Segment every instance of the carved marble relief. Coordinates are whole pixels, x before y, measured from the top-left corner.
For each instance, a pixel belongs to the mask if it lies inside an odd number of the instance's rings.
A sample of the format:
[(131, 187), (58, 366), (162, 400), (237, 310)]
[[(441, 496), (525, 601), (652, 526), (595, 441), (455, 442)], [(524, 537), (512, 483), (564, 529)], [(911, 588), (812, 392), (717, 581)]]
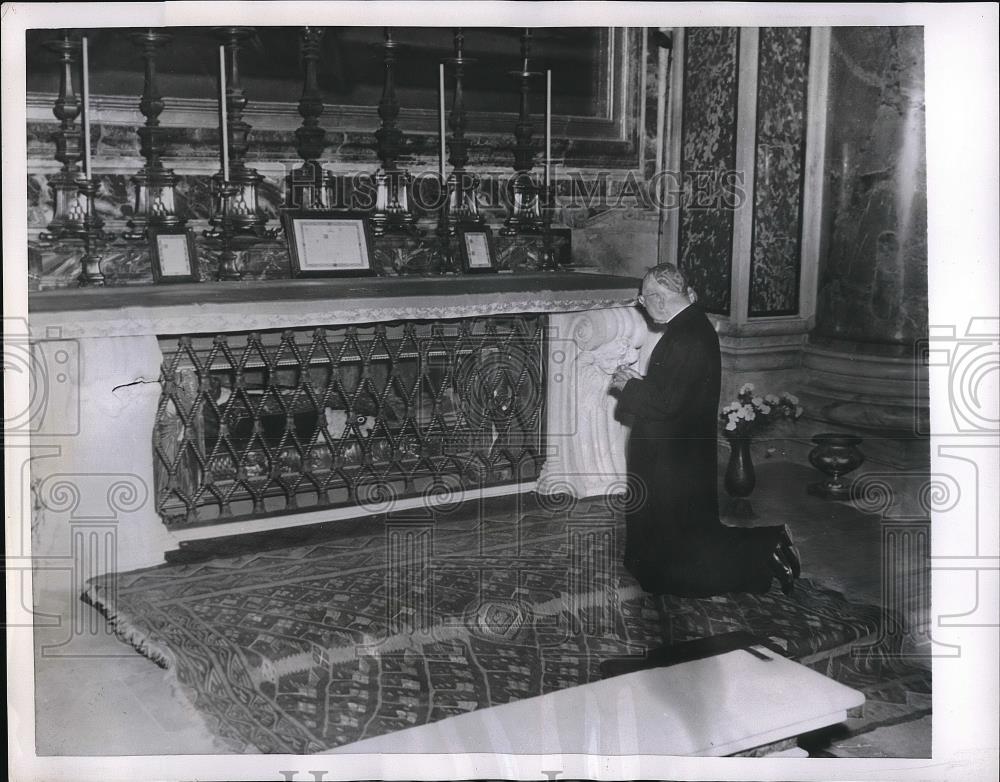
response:
[(687, 271), (705, 309), (712, 313), (729, 314), (730, 294), (733, 212), (732, 175), (735, 169), (738, 72), (738, 28), (688, 28), (685, 41), (683, 109), (682, 114), (682, 169), (684, 188), (679, 237), (679, 265)]
[(828, 251), (820, 264), (816, 336), (899, 346), (900, 350), (912, 350), (913, 341), (927, 336), (927, 225), (923, 35), (920, 27), (833, 28), (831, 40), (826, 196)]
[(797, 315), (799, 304), (802, 188), (803, 184), (810, 36), (809, 29), (804, 27), (760, 28), (760, 49), (758, 70), (754, 208), (749, 295), (749, 316)]
[(538, 492), (545, 494), (566, 494), (577, 497), (600, 496), (625, 493), (626, 488), (625, 447), (629, 426), (616, 415), (617, 400), (608, 393), (611, 377), (619, 364), (629, 364), (643, 374), (658, 335), (651, 332), (645, 319), (635, 307), (617, 307), (586, 312), (556, 313), (549, 316), (548, 359), (548, 385), (546, 415), (547, 458), (538, 477)]

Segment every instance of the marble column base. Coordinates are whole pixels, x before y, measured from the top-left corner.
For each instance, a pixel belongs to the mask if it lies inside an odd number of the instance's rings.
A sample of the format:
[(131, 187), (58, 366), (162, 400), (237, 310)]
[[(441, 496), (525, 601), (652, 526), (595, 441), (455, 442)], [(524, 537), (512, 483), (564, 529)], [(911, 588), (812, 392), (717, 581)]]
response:
[(864, 438), (860, 448), (869, 460), (904, 469), (927, 467), (930, 459), (929, 436), (929, 417), (926, 368), (917, 366), (915, 356), (861, 343), (809, 342), (803, 353), (804, 385), (799, 395), (806, 413), (796, 428), (795, 439), (810, 438), (820, 431), (849, 432)]

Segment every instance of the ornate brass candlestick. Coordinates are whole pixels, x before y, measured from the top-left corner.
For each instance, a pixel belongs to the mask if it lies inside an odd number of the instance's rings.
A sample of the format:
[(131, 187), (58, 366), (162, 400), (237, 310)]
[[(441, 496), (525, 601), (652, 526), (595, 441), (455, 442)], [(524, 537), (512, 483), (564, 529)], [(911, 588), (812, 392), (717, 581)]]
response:
[(452, 134), (449, 144), (449, 159), (452, 169), (447, 181), (448, 197), (445, 203), (446, 217), (449, 234), (454, 234), (458, 223), (482, 224), (483, 220), (478, 207), (478, 190), (480, 181), (478, 177), (465, 169), (468, 159), (467, 145), (465, 138), (466, 114), (464, 104), (463, 82), (465, 66), (475, 61), (464, 56), (464, 35), (461, 28), (456, 28), (454, 35), (454, 56), (443, 62), (454, 70), (455, 88), (452, 108), (449, 118), (449, 124)]
[(521, 37), (521, 69), (510, 73), (520, 79), (520, 106), (519, 117), (514, 130), (516, 144), (514, 148), (514, 165), (515, 175), (508, 185), (509, 213), (500, 232), (505, 235), (513, 235), (521, 233), (537, 233), (542, 227), (539, 200), (539, 189), (530, 173), (533, 168), (535, 151), (531, 141), (534, 130), (529, 110), (530, 85), (532, 79), (543, 74), (529, 70), (531, 31), (527, 27)]
[(237, 281), (243, 278), (237, 262), (237, 257), (234, 247), (234, 241), (237, 231), (231, 211), (233, 200), (239, 191), (238, 187), (217, 176), (212, 179), (214, 210), (216, 215), (212, 223), (212, 228), (202, 232), (206, 238), (218, 240), (220, 244), (220, 253), (216, 277), (220, 281)]
[(330, 191), (330, 178), (323, 169), (319, 160), (325, 149), (325, 130), (319, 125), (319, 118), (325, 109), (317, 78), (321, 42), (324, 34), (324, 27), (303, 27), (300, 46), (303, 63), (303, 90), (298, 105), (298, 110), (303, 119), (302, 125), (295, 131), (298, 152), (304, 163), (287, 176), (286, 205), (291, 208), (310, 209), (321, 209), (334, 206)]
[(160, 125), (159, 118), (165, 107), (156, 83), (156, 61), (157, 51), (171, 40), (173, 36), (149, 27), (145, 31), (133, 33), (130, 38), (141, 50), (145, 66), (143, 93), (139, 105), (140, 111), (146, 119), (145, 125), (137, 130), (140, 141), (140, 152), (147, 162), (130, 180), (134, 189), (133, 214), (127, 224), (129, 230), (123, 234), (124, 238), (134, 240), (144, 240), (148, 226), (181, 226), (186, 222), (176, 214), (175, 190), (178, 180), (174, 173), (164, 167), (161, 158), (165, 151), (164, 130)]
[(241, 87), (238, 57), (243, 42), (254, 35), (254, 27), (212, 27), (215, 36), (225, 45), (229, 72), (227, 80), (226, 101), (230, 156), (230, 171), (215, 175), (217, 192), (221, 192), (223, 185), (231, 185), (236, 191), (226, 199), (226, 211), (220, 215), (213, 215), (210, 221), (214, 226), (216, 221), (231, 220), (234, 233), (263, 238), (268, 236), (265, 226), (268, 218), (259, 206), (258, 195), (263, 178), (255, 169), (246, 166), (245, 157), (249, 147), (248, 138), (252, 127), (243, 120), (243, 113), (248, 102)]
[(82, 109), (82, 101), (74, 90), (73, 75), (81, 45), (69, 30), (62, 29), (59, 38), (45, 42), (44, 46), (58, 56), (59, 66), (59, 93), (53, 107), (53, 113), (61, 125), (54, 135), (56, 147), (55, 159), (62, 164), (61, 170), (49, 178), (48, 185), (53, 195), (54, 206), (53, 217), (46, 229), (39, 237), (42, 241), (52, 241), (63, 238), (82, 238), (85, 232), (84, 221), (87, 212), (79, 203), (81, 170), (78, 164), (82, 155), (81, 130), (74, 125)]
[(96, 212), (95, 200), (99, 185), (93, 177), (78, 180), (79, 191), (85, 198), (86, 208), (82, 221), (82, 236), (84, 244), (84, 253), (80, 260), (81, 270), (78, 280), (81, 286), (104, 286), (106, 281), (100, 265), (101, 257), (98, 251), (98, 244), (113, 238), (103, 232), (103, 222)]
[(410, 191), (412, 180), (408, 172), (399, 166), (399, 159), (405, 147), (405, 136), (396, 123), (400, 109), (395, 90), (395, 66), (399, 44), (392, 38), (392, 28), (386, 27), (384, 33), (384, 87), (377, 109), (382, 124), (375, 134), (378, 152), (383, 167), (375, 174), (376, 204), (372, 220), (373, 234), (377, 236), (393, 231), (414, 232), (416, 227), (414, 215), (410, 212)]

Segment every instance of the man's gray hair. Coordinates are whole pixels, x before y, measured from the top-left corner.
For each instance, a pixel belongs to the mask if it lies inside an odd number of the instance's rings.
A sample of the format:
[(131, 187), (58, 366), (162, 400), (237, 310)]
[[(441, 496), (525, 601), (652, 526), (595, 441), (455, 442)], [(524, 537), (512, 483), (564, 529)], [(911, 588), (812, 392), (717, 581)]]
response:
[(697, 301), (698, 295), (690, 285), (683, 271), (673, 264), (667, 263), (661, 263), (649, 269), (648, 273), (655, 281), (669, 290), (686, 295), (692, 303)]

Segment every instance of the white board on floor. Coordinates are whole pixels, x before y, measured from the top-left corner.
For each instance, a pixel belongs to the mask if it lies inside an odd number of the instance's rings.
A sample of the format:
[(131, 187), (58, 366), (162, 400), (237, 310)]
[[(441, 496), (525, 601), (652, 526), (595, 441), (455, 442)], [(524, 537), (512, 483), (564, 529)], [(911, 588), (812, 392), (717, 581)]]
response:
[(864, 704), (864, 695), (808, 668), (756, 646), (766, 660), (743, 649), (671, 666), (640, 671), (527, 699), (475, 711), (335, 748), (332, 753), (466, 753), (724, 756), (785, 739), (846, 720), (847, 711)]

